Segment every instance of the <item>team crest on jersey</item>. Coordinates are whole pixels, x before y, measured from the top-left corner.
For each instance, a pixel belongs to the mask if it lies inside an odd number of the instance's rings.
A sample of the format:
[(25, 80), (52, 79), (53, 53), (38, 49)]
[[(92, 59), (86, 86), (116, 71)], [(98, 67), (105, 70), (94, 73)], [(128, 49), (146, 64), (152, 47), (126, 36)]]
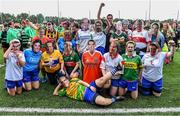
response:
[(137, 69), (138, 66), (137, 63), (131, 62), (125, 62), (125, 68), (132, 69)]
[(89, 59), (86, 59), (86, 63), (89, 63)]

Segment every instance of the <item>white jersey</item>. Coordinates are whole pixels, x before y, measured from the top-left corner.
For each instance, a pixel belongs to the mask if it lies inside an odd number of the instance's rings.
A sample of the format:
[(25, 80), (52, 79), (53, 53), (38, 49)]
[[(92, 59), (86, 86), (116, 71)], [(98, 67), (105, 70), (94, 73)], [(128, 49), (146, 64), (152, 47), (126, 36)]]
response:
[[(123, 59), (119, 54), (116, 56), (117, 57), (112, 59), (109, 53), (110, 52), (106, 53), (105, 53), (103, 57), (104, 57), (104, 59), (101, 63), (100, 68), (106, 70), (106, 72), (111, 70), (118, 66), (118, 65), (122, 60), (123, 62)], [(120, 77), (120, 75), (116, 75), (116, 76), (111, 77), (114, 79), (119, 79)]]
[[(21, 66), (19, 66), (19, 62), (17, 57), (14, 53), (10, 52), (7, 59), (6, 60), (6, 67), (5, 78), (6, 80), (15, 81), (22, 80), (23, 76), (23, 67)], [(21, 58), (25, 63), (25, 58), (23, 52), (19, 54), (23, 57)]]
[(147, 47), (147, 42), (151, 41), (150, 40), (149, 35), (148, 37), (148, 32), (145, 30), (141, 30), (143, 31), (139, 32), (135, 30), (134, 32), (133, 30), (132, 37), (133, 41), (137, 42), (136, 43), (136, 47), (141, 49)]
[(106, 42), (106, 36), (103, 32), (95, 33), (95, 31), (92, 35), (93, 39), (94, 40), (96, 44), (96, 48), (100, 46), (104, 48), (105, 48)]
[(80, 47), (80, 51), (82, 54), (85, 50), (86, 51), (88, 43), (88, 42), (92, 37), (92, 35), (90, 31), (91, 30), (83, 31), (80, 29), (78, 32), (78, 43)]
[(164, 52), (160, 52), (154, 56), (151, 56), (150, 53), (147, 53), (143, 56), (142, 61), (143, 65), (144, 63), (144, 68), (142, 74), (143, 77), (149, 81), (154, 82), (162, 78), (163, 76), (163, 71), (162, 73), (164, 60), (166, 56), (166, 53)]

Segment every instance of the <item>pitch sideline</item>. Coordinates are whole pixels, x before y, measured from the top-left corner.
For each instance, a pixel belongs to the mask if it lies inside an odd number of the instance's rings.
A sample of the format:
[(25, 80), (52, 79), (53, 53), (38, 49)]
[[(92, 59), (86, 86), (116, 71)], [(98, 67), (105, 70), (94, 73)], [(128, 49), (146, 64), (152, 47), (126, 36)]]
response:
[(39, 113), (91, 113), (106, 114), (111, 113), (115, 114), (122, 113), (145, 113), (162, 112), (180, 112), (180, 107), (176, 107), (162, 108), (134, 108), (130, 109), (132, 108), (126, 108), (128, 109), (124, 108), (120, 109), (121, 108), (111, 109), (80, 109), (72, 108), (74, 109), (68, 108), (57, 109), (49, 108), (20, 108), (4, 107), (0, 107), (0, 112), (17, 112), (36, 113), (34, 112)]

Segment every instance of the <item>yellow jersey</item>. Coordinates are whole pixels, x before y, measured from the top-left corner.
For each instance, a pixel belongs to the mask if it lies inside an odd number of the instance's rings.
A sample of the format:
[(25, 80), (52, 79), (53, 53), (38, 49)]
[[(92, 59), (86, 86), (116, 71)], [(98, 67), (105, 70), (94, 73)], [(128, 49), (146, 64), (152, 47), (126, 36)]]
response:
[(46, 72), (51, 73), (53, 73), (61, 68), (61, 63), (63, 63), (64, 62), (62, 54), (57, 50), (54, 50), (53, 53), (49, 54), (46, 50), (42, 55), (41, 60), (41, 64), (48, 63), (52, 64), (50, 65), (52, 66), (44, 66)]

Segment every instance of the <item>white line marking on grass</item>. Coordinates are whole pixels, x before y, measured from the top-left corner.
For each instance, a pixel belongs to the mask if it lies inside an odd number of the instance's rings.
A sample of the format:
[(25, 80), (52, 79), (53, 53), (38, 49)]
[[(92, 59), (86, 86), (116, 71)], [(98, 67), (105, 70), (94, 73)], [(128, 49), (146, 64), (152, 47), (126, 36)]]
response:
[(75, 109), (67, 108), (58, 109), (48, 108), (19, 108), (5, 107), (1, 107), (0, 110), (0, 112), (25, 112), (30, 113), (28, 112), (34, 113), (32, 112), (41, 113), (91, 113), (104, 114), (111, 113), (115, 114), (120, 113), (145, 113), (150, 112), (148, 113), (157, 112), (180, 112), (180, 107), (176, 107), (162, 108), (138, 108), (130, 109), (132, 108), (127, 109), (125, 108), (119, 109), (121, 108), (116, 109), (118, 108), (112, 109), (79, 109), (73, 108)]

